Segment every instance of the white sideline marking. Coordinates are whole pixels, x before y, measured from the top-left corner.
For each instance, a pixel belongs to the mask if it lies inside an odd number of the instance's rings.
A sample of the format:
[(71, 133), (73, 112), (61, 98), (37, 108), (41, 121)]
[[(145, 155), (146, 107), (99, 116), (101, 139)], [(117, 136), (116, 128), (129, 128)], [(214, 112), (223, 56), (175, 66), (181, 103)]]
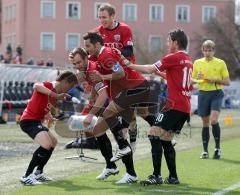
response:
[(237, 183), (233, 185), (221, 190), (217, 192), (213, 193), (213, 195), (222, 195), (226, 193), (234, 190), (240, 188), (240, 182), (238, 183)]

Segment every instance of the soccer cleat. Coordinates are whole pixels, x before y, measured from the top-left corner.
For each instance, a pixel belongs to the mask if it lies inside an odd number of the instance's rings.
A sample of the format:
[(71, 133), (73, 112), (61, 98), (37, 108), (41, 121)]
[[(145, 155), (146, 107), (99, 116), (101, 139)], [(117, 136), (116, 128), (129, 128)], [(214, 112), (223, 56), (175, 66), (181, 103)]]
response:
[(200, 157), (200, 159), (208, 159), (209, 157), (208, 152), (203, 152)]
[(215, 148), (214, 155), (213, 154), (213, 159), (220, 159), (221, 155), (221, 149), (219, 149)]
[(122, 149), (117, 150), (115, 155), (113, 155), (113, 156), (110, 160), (111, 162), (115, 162), (122, 158), (123, 156), (127, 155), (132, 152), (130, 147), (128, 146)]
[(133, 154), (136, 150), (136, 143), (137, 145), (136, 141), (132, 142), (130, 144), (132, 151)]
[(52, 181), (54, 180), (43, 173), (40, 174), (33, 174), (35, 175), (35, 179), (38, 181), (43, 182), (47, 182)]
[(97, 180), (103, 180), (107, 178), (111, 175), (117, 175), (119, 172), (118, 168), (114, 168), (108, 169), (110, 168), (104, 168), (101, 174), (96, 177)]
[(179, 180), (177, 178), (171, 177), (167, 177), (166, 179), (165, 177), (164, 183), (167, 184), (180, 184)]
[(132, 183), (136, 183), (138, 180), (137, 176), (133, 176), (127, 173), (123, 176), (124, 177), (115, 183), (118, 184), (123, 184)]
[(35, 179), (35, 175), (34, 174), (30, 174), (30, 175), (26, 177), (24, 176), (20, 178), (21, 183), (23, 183), (25, 185), (36, 185), (43, 184)]
[(163, 184), (163, 180), (161, 176), (159, 175), (160, 176), (151, 175), (147, 177), (148, 178), (144, 180), (139, 183), (144, 186), (149, 185), (158, 185)]

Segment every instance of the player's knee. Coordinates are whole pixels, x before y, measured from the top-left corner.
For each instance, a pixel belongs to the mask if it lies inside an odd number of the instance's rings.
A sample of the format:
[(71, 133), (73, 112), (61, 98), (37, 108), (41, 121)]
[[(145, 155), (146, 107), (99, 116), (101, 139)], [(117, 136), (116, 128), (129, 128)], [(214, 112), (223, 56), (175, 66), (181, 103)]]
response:
[(218, 120), (216, 119), (212, 119), (211, 121), (211, 125), (214, 125), (218, 123)]

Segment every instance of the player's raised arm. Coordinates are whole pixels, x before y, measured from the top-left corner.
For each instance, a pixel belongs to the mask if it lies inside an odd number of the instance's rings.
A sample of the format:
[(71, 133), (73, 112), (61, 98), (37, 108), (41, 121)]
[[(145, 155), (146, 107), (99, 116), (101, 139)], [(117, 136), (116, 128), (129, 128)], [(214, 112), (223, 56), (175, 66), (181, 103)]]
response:
[(150, 64), (142, 65), (132, 64), (132, 63), (127, 67), (129, 67), (142, 73), (149, 74), (151, 74), (157, 72), (157, 69), (156, 69), (154, 64)]

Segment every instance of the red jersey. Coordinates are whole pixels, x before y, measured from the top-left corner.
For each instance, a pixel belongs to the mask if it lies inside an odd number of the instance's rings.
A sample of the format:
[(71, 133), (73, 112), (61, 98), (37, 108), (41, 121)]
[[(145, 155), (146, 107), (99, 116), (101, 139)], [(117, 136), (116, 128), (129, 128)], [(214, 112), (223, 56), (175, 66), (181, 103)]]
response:
[(102, 71), (100, 70), (101, 68), (99, 64), (95, 62), (89, 61), (88, 62), (88, 63), (86, 71), (86, 80), (90, 86), (91, 85), (94, 88), (96, 92), (100, 91), (102, 89), (107, 87), (106, 83), (100, 82), (102, 81), (98, 82), (91, 82), (90, 77), (90, 73), (96, 70), (100, 72)]
[(190, 101), (191, 89), (192, 89), (191, 85), (192, 65), (192, 59), (186, 52), (182, 51), (178, 51), (177, 53), (170, 54), (166, 56), (159, 61), (155, 63), (154, 64), (157, 69), (161, 71), (166, 71), (166, 77), (169, 97), (170, 101), (173, 101), (173, 105), (172, 109), (187, 113), (190, 113), (190, 107), (191, 109)]
[(101, 74), (105, 75), (114, 73), (119, 71), (122, 67), (125, 72), (125, 76), (122, 78), (117, 80), (107, 81), (106, 80), (108, 87), (108, 92), (109, 96), (113, 98), (122, 91), (127, 89), (131, 89), (136, 87), (145, 81), (145, 78), (138, 72), (124, 65), (122, 61), (121, 56), (114, 50), (108, 47), (103, 46), (98, 56), (98, 62), (101, 67)]
[[(117, 26), (113, 29), (107, 29), (100, 26), (95, 29), (100, 33), (104, 41), (104, 45), (107, 47), (115, 48), (121, 51), (122, 51), (125, 46), (133, 46), (133, 39), (132, 32), (130, 28), (127, 24), (118, 22)], [(134, 63), (135, 61), (135, 57), (133, 54), (129, 60)]]
[[(96, 82), (91, 82), (90, 78), (90, 74), (91, 72), (96, 70), (100, 72), (101, 72), (100, 68), (101, 68), (99, 64), (94, 61), (95, 62), (88, 60), (88, 63), (86, 71), (86, 80), (90, 86), (92, 86), (95, 90), (97, 92), (101, 90), (102, 89), (107, 88), (107, 84), (105, 82), (103, 83), (104, 82), (100, 82), (94, 83)], [(81, 113), (81, 114), (85, 115), (89, 113), (89, 112), (92, 108), (95, 102), (95, 100), (92, 100), (88, 103), (90, 104), (85, 105)], [(90, 59), (97, 59), (97, 57), (91, 56), (94, 57)]]
[[(34, 90), (33, 94), (27, 105), (26, 109), (24, 111), (22, 117), (21, 115), (21, 120), (29, 119), (34, 120), (43, 120), (45, 116), (45, 115), (49, 113), (50, 109), (52, 103), (55, 104), (55, 102), (53, 103), (49, 97), (49, 95), (45, 94), (39, 92)], [(56, 91), (53, 85), (53, 83), (49, 82), (44, 82), (43, 85), (47, 88), (56, 93)], [(57, 101), (57, 99), (53, 99), (56, 101)]]

